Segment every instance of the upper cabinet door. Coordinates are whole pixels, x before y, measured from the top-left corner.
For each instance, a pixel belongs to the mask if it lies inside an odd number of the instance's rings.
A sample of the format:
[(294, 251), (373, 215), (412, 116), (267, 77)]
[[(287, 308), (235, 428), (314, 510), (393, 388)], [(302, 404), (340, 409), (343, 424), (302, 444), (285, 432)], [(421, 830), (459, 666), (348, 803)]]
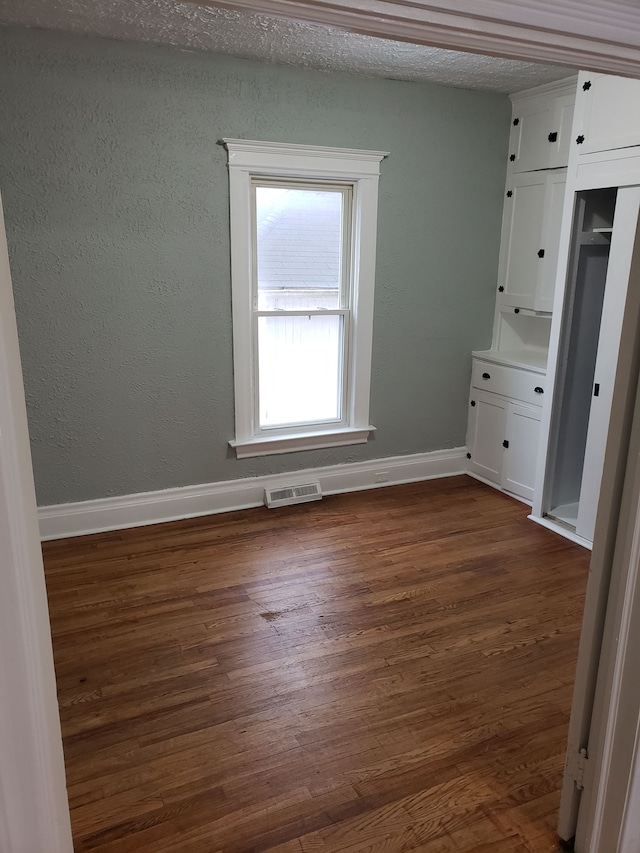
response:
[(501, 305), (544, 312), (552, 311), (558, 253), (559, 235), (566, 179), (566, 170), (554, 170), (515, 175), (507, 181), (507, 189), (503, 218), (499, 272), (499, 300)]
[(580, 154), (585, 154), (640, 145), (640, 80), (624, 78), (614, 76), (581, 72), (577, 89), (576, 107), (578, 111), (576, 137), (574, 141)]
[(513, 172), (525, 172), (548, 168), (549, 150), (551, 144), (548, 139), (553, 121), (553, 104), (535, 99), (531, 101), (524, 101), (514, 108), (514, 114), (509, 149), (509, 158)]
[(553, 92), (541, 93), (513, 99), (513, 114), (509, 150), (509, 162), (512, 173), (516, 173), (563, 167), (567, 165), (570, 145), (575, 95), (575, 81)]
[(575, 103), (575, 91), (568, 95), (559, 96), (555, 99), (553, 117), (553, 129), (550, 133), (552, 139), (557, 132), (556, 140), (551, 142), (549, 150), (549, 168), (556, 168), (566, 167), (568, 163)]
[(508, 184), (503, 217), (503, 224), (501, 244), (501, 258), (498, 281), (501, 304), (520, 308), (533, 309), (540, 271), (541, 259), (538, 254), (543, 251), (542, 238), (545, 202), (545, 173), (537, 172), (529, 174), (514, 176)]

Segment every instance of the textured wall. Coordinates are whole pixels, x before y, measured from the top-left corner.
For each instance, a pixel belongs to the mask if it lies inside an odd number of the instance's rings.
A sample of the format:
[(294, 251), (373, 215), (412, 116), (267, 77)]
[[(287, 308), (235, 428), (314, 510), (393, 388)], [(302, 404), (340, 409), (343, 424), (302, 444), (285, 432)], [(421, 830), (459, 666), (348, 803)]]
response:
[[(5, 207), (39, 504), (59, 503), (451, 447), (465, 443), (470, 350), (490, 343), (509, 117), (508, 98), (423, 84), (364, 79), (159, 48), (30, 31), (0, 29), (0, 189)], [(233, 435), (233, 394), (226, 152), (215, 142), (223, 136), (389, 150), (381, 176), (371, 416), (379, 431), (368, 445), (238, 461), (226, 443)]]

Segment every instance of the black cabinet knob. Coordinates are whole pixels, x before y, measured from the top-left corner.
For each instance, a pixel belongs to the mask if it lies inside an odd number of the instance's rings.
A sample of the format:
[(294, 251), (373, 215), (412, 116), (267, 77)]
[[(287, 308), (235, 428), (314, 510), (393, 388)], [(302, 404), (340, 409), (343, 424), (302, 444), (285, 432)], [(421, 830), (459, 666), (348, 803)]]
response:
[(541, 249), (537, 252), (537, 256), (540, 258), (544, 258), (545, 254), (545, 250), (543, 249)]
[(520, 312), (520, 308), (514, 308), (514, 312), (515, 314), (519, 314)]
[(544, 389), (542, 388), (543, 387), (537, 386), (534, 388), (534, 392), (538, 394), (542, 394), (544, 393)]
[(515, 154), (511, 154), (509, 158), (510, 161), (513, 162), (515, 161), (516, 157), (516, 155)]
[(471, 407), (475, 407), (476, 406), (476, 402), (475, 400), (471, 400), (470, 403)]
[(590, 81), (585, 81), (582, 88), (583, 88), (583, 91), (587, 91), (591, 88), (591, 84), (592, 85)]
[(513, 193), (510, 189), (506, 194), (507, 197), (510, 198), (513, 196)]
[(519, 118), (514, 118), (513, 123), (514, 126), (518, 126), (520, 121)]
[(504, 440), (502, 444), (504, 448), (508, 449), (509, 447), (509, 442), (508, 440)]
[(554, 131), (555, 132), (550, 132), (548, 136), (548, 141), (553, 143), (557, 141), (558, 133)]
[(470, 460), (471, 459), (471, 455), (472, 454), (468, 453), (466, 454), (466, 458)]
[(504, 286), (500, 285), (498, 288), (498, 290), (500, 293), (504, 292)]
[(486, 380), (490, 379), (491, 378), (489, 373), (485, 372), (482, 374), (482, 378)]
[(585, 136), (581, 134), (576, 139), (576, 143), (578, 144), (582, 144), (585, 140)]

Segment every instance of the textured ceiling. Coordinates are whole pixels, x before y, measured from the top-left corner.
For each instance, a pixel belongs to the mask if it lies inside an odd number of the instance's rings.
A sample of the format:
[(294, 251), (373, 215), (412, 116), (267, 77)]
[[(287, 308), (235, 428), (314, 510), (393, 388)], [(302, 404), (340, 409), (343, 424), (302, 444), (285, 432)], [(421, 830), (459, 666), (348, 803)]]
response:
[(14, 0), (0, 0), (0, 24), (36, 27), (127, 40), (166, 44), (188, 49), (208, 50), (246, 58), (312, 68), (404, 80), (436, 82), (452, 86), (500, 92), (514, 92), (567, 76), (572, 70), (463, 53), (363, 36), (326, 26), (288, 21), (262, 15), (242, 13), (167, 0)]

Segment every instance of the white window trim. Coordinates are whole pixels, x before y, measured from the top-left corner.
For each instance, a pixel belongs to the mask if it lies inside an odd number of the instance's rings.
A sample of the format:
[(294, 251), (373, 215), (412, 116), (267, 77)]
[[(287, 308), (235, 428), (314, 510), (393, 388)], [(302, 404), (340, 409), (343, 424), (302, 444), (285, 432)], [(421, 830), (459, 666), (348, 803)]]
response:
[[(387, 152), (322, 147), (224, 138), (223, 142), (228, 152), (230, 199), (232, 300), (233, 310), (233, 341), (236, 436), (229, 443), (235, 450), (238, 458), (364, 443), (375, 428), (369, 422), (369, 405), (373, 319), (379, 166)], [(328, 424), (325, 430), (319, 424), (293, 432), (255, 435), (254, 431), (253, 342), (251, 331), (252, 303), (251, 178), (259, 177), (304, 178), (353, 182), (354, 227), (352, 236), (353, 318), (346, 418), (348, 426)]]

